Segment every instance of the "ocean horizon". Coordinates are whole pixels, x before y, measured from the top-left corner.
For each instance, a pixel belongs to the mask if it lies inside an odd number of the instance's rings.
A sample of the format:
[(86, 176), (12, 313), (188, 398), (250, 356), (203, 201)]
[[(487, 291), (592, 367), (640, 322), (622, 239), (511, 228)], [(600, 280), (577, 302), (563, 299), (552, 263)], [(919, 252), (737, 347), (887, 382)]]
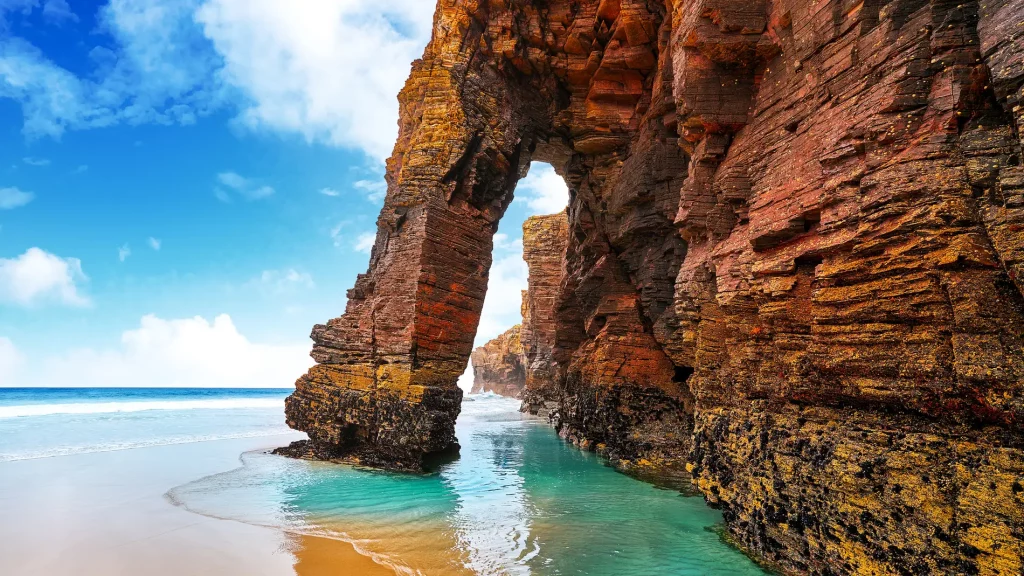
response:
[(283, 412), (284, 399), (292, 389), (244, 388), (92, 388), (55, 387), (51, 388), (0, 388), (0, 433), (6, 438), (0, 449), (0, 462), (206, 441), (277, 436), (293, 432), (284, 425)]

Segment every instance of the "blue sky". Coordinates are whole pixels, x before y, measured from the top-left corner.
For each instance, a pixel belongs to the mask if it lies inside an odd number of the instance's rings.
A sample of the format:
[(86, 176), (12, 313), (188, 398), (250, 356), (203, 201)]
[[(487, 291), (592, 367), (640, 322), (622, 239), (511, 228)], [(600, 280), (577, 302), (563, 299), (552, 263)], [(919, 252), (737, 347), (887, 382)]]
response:
[[(429, 37), (433, 3), (422, 0), (324, 0), (313, 2), (266, 0), (0, 0), (0, 289), (0, 385), (215, 385), (289, 386), (308, 364), (309, 327), (340, 314), (356, 274), (365, 271), (377, 213), (383, 201), (383, 163), (396, 136), (397, 92)], [(563, 183), (547, 166), (536, 166), (521, 186), (499, 232), (491, 288), (478, 340), (485, 341), (518, 320), (518, 291), (525, 286), (526, 269), (521, 260), (521, 222), (530, 214), (556, 212), (567, 198)]]

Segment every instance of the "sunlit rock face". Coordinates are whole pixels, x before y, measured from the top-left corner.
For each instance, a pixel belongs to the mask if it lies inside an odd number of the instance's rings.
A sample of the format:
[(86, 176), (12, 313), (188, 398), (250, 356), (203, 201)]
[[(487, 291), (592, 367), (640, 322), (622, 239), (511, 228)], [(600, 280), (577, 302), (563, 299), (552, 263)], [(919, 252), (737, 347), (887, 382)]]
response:
[(623, 468), (686, 468), (709, 501), (722, 508), (736, 542), (787, 572), (822, 574), (1020, 574), (1024, 568), (1024, 178), (1021, 135), (1024, 124), (1024, 3), (1007, 1), (681, 0), (441, 0), (433, 38), (401, 94), (401, 135), (388, 165), (389, 188), (368, 273), (351, 290), (345, 315), (313, 329), (315, 367), (300, 379), (287, 407), (289, 424), (310, 434), (309, 453), (414, 469), (425, 455), (450, 447), (461, 394), (455, 382), (466, 366), (482, 307), (495, 228), (530, 160), (548, 161), (567, 181), (571, 194), (557, 288), (546, 278), (545, 294), (554, 293), (551, 316), (539, 324), (545, 349), (528, 358), (526, 408), (547, 413), (565, 438), (602, 451)]
[(521, 325), (516, 325), (501, 335), (474, 350), (471, 356), (473, 375), (472, 394), (487, 392), (515, 398), (521, 397), (526, 385), (526, 374), (525, 361), (521, 339)]
[(558, 313), (568, 238), (568, 215), (564, 213), (531, 217), (523, 223), (523, 257), (529, 269), (528, 290), (524, 293), (522, 307), (523, 322), (521, 339), (526, 366), (526, 384), (523, 396), (523, 410), (548, 417), (557, 407), (562, 394), (558, 374), (558, 365), (555, 359), (556, 339), (558, 332)]

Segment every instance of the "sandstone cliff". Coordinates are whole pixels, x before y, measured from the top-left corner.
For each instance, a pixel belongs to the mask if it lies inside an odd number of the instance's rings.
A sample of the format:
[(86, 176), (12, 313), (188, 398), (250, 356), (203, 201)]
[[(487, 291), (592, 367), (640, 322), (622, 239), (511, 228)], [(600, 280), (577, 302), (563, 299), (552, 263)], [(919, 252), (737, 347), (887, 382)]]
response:
[(550, 161), (571, 187), (566, 244), (554, 303), (543, 397), (563, 437), (602, 451), (623, 467), (686, 467), (709, 502), (722, 508), (731, 533), (742, 546), (786, 572), (821, 574), (1021, 574), (1024, 568), (1024, 178), (1021, 134), (1024, 127), (1024, 2), (930, 0), (440, 0), (432, 40), (402, 93), (400, 135), (388, 167), (389, 188), (368, 273), (352, 289), (345, 315), (313, 330), (315, 366), (287, 402), (288, 423), (310, 434), (309, 453), (396, 467), (417, 467), (424, 455), (452, 446), (461, 393), (454, 384), (467, 363), (486, 288), (492, 234), (530, 160)]
[(521, 337), (526, 366), (526, 385), (523, 396), (524, 410), (547, 415), (557, 407), (560, 397), (555, 356), (557, 329), (557, 310), (562, 282), (564, 261), (568, 239), (568, 215), (564, 213), (531, 217), (523, 223), (524, 258), (529, 270), (528, 289), (524, 294), (522, 306), (523, 321)]
[(491, 392), (504, 396), (519, 398), (526, 385), (526, 372), (521, 335), (521, 325), (516, 325), (496, 338), (475, 349), (471, 355), (474, 378), (471, 393)]

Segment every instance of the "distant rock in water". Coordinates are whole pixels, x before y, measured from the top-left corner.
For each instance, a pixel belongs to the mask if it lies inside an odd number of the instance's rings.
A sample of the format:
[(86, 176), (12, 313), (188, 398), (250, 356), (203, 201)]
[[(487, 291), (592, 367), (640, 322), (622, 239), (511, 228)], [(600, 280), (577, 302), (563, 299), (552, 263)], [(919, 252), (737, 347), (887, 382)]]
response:
[(475, 350), (471, 356), (474, 379), (471, 393), (491, 392), (504, 396), (519, 398), (525, 389), (526, 381), (525, 359), (520, 339), (521, 325), (516, 325), (501, 335)]

